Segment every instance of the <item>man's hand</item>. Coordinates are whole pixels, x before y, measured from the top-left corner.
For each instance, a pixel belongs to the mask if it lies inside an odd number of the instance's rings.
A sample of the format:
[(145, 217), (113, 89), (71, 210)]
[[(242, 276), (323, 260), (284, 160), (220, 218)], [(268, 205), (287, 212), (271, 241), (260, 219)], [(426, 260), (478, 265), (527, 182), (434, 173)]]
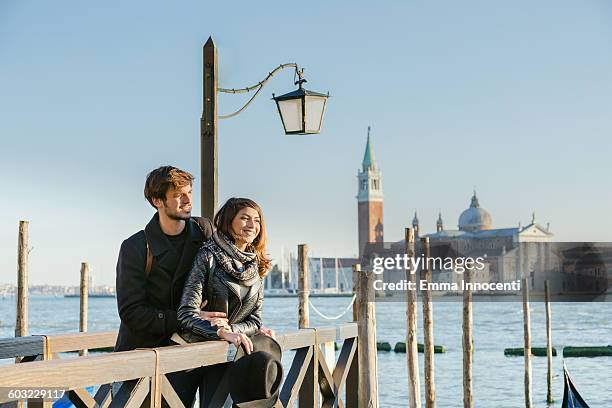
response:
[(269, 337), (274, 338), (275, 336), (275, 334), (273, 330), (266, 327), (262, 326), (258, 332)]
[[(228, 321), (224, 312), (220, 312), (208, 311), (201, 310), (199, 314), (201, 319), (209, 321), (212, 326), (223, 327), (230, 328)], [(209, 301), (205, 300), (201, 305), (201, 309), (205, 309), (204, 308)]]

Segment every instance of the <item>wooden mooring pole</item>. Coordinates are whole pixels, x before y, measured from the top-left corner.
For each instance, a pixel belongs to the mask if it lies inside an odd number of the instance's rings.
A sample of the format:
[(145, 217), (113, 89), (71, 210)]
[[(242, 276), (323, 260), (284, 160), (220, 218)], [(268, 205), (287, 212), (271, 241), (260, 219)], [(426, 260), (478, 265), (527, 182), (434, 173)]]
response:
[(298, 295), (299, 299), (298, 316), (299, 317), (298, 324), (298, 328), (305, 328), (309, 327), (309, 310), (308, 306), (309, 298), (309, 287), (308, 264), (308, 248), (307, 244), (300, 244), (298, 247), (298, 269), (299, 273), (298, 284)]
[[(358, 264), (353, 265), (353, 273), (352, 277), (353, 281), (353, 294), (354, 296), (358, 296), (359, 288), (359, 279), (361, 272), (361, 266), (358, 262)], [(353, 321), (356, 322), (358, 321), (358, 305), (357, 298), (353, 304)]]
[(18, 244), (18, 262), (17, 297), (16, 316), (15, 337), (22, 337), (28, 335), (28, 231), (29, 221), (19, 221)]
[[(421, 408), (420, 383), (418, 364), (418, 350), (417, 327), (417, 302), (416, 279), (416, 271), (409, 268), (406, 269), (406, 280), (415, 285), (415, 290), (408, 290), (407, 297), (407, 322), (406, 343), (408, 380), (409, 408)], [(410, 228), (405, 228), (406, 253), (409, 259), (414, 257), (415, 241), (414, 229)]]
[[(88, 263), (85, 262), (81, 263), (80, 278), (80, 311), (79, 332), (87, 332), (88, 312), (88, 294), (89, 290), (88, 286), (89, 268)], [(85, 349), (79, 351), (79, 355), (83, 356), (88, 354), (88, 351)]]
[[(434, 373), (434, 350), (433, 327), (433, 311), (431, 293), (428, 289), (422, 292), (424, 331), (424, 349), (425, 393), (426, 408), (435, 408), (436, 404), (436, 397)], [(425, 264), (421, 270), (421, 279), (426, 281), (428, 284), (432, 282), (432, 272), (427, 265), (427, 261), (430, 255), (429, 240), (428, 236), (421, 239), (421, 246), (425, 260)]]
[(359, 406), (366, 408), (378, 408), (377, 360), (376, 332), (375, 299), (373, 284), (374, 273), (370, 271), (360, 271), (359, 278), (358, 293), (356, 299), (358, 306), (358, 357), (360, 370), (359, 371)]
[(529, 298), (529, 279), (523, 278), (521, 281), (522, 284), (523, 300), (524, 336), (524, 360), (525, 364), (524, 381), (525, 405), (526, 408), (532, 408), (531, 382), (531, 376), (532, 372), (531, 363), (531, 338), (530, 321)]
[[(302, 329), (310, 327), (309, 316), (309, 286), (308, 253), (308, 247), (305, 243), (298, 245), (298, 269), (299, 273), (298, 284), (298, 295), (299, 299), (298, 314), (298, 327)], [(318, 378), (318, 357), (319, 353), (314, 352), (307, 369), (301, 386), (298, 395), (298, 408), (309, 408), (317, 406), (319, 401)], [(313, 346), (318, 348), (318, 345)]]
[[(23, 337), (28, 335), (28, 248), (28, 231), (29, 221), (20, 221), (18, 233), (18, 260), (17, 295), (16, 316), (15, 333), (15, 337)], [(22, 401), (16, 405), (20, 408), (25, 405)], [(16, 357), (15, 363), (21, 362), (21, 357)]]
[(553, 363), (552, 356), (553, 352), (552, 341), (552, 320), (551, 316), (550, 293), (550, 284), (549, 280), (545, 280), (545, 295), (546, 317), (547, 346), (547, 403), (552, 403), (554, 402), (552, 394), (552, 361)]
[[(359, 358), (355, 358), (354, 358), (351, 364), (348, 374), (346, 384), (346, 408), (359, 408), (359, 375), (360, 371), (359, 366)], [(353, 279), (353, 295), (355, 296), (355, 300), (353, 304), (353, 321), (358, 323), (358, 303), (357, 298), (359, 291), (359, 278), (361, 274), (361, 265), (356, 263), (353, 267), (352, 281)], [(357, 357), (359, 354), (359, 342), (357, 345)]]
[[(473, 352), (473, 334), (472, 330), (473, 326), (472, 315), (472, 293), (471, 288), (467, 287), (463, 292), (463, 371), (463, 402), (464, 408), (473, 408), (474, 406), (472, 391), (472, 374)], [(471, 268), (467, 268), (464, 274), (464, 282), (469, 284), (472, 280), (472, 273)]]

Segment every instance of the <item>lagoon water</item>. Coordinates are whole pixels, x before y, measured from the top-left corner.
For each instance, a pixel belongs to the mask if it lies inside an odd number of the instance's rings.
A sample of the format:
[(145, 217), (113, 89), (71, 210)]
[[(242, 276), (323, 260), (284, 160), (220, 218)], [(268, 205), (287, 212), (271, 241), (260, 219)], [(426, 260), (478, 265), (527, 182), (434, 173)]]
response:
[[(473, 372), (475, 407), (514, 408), (524, 406), (523, 393), (523, 357), (504, 357), (503, 348), (523, 346), (522, 304), (513, 302), (486, 303), (474, 302), (473, 309), (475, 354)], [(553, 358), (555, 407), (560, 406), (563, 394), (562, 347), (568, 345), (612, 345), (612, 303), (552, 303), (553, 327), (553, 343), (560, 355)], [(434, 343), (446, 346), (446, 354), (435, 354), (435, 380), (438, 408), (462, 407), (462, 302), (434, 302)], [(591, 407), (612, 407), (612, 357), (568, 358), (565, 362), (579, 391)], [(30, 297), (29, 317), (31, 334), (45, 334), (78, 331), (79, 298)], [(392, 352), (378, 352), (379, 399), (381, 407), (406, 407), (408, 403), (406, 355)], [(392, 346), (399, 341), (405, 341), (405, 302), (376, 303), (377, 327), (377, 340), (390, 342)], [(297, 329), (297, 298), (267, 298), (264, 305), (264, 323), (278, 332)], [(119, 321), (114, 298), (89, 298), (89, 332), (117, 330)], [(546, 357), (533, 357), (533, 407), (546, 407)], [(531, 303), (532, 346), (546, 346), (544, 304)], [(0, 300), (0, 337), (14, 336), (15, 298)], [(329, 315), (339, 314), (347, 305), (350, 298), (315, 298), (311, 300), (318, 309)], [(336, 321), (326, 321), (310, 310), (311, 326), (328, 326), (340, 322), (348, 322), (351, 318), (350, 313)], [(283, 360), (287, 370), (291, 356), (287, 354)], [(420, 368), (422, 376), (423, 357), (420, 353)], [(419, 304), (419, 324), (422, 318)], [(422, 339), (422, 325), (418, 331)], [(425, 384), (421, 376), (421, 388)]]

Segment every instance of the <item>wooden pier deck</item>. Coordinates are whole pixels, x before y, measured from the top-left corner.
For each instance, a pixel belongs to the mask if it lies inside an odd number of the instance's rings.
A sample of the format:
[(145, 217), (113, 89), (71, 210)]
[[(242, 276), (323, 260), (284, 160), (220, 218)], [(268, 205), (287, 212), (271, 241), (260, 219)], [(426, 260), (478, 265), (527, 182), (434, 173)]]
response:
[[(223, 341), (206, 342), (61, 359), (57, 353), (112, 347), (116, 341), (117, 332), (80, 333), (0, 339), (0, 359), (23, 357), (21, 363), (3, 366), (0, 372), (0, 386), (4, 390), (12, 388), (26, 389), (55, 388), (64, 389), (75, 406), (79, 408), (140, 407), (151, 393), (150, 406), (154, 408), (162, 407), (162, 398), (171, 408), (183, 408), (182, 404), (166, 377), (167, 373), (231, 361), (236, 348)], [(277, 335), (277, 340), (285, 353), (290, 350), (295, 351), (290, 367), (285, 367), (286, 375), (276, 407), (291, 407), (297, 400), (299, 407), (358, 407), (358, 360), (357, 346), (358, 328), (356, 322), (333, 327), (309, 328)], [(110, 383), (137, 379), (136, 385), (130, 390), (123, 390), (112, 401)], [(338, 361), (325, 360), (325, 348), (334, 347), (334, 342), (342, 342)], [(25, 403), (1, 394), (0, 407), (16, 406)], [(33, 407), (51, 407), (52, 401), (28, 400), (27, 405)], [(100, 386), (93, 397), (84, 389), (89, 386)]]

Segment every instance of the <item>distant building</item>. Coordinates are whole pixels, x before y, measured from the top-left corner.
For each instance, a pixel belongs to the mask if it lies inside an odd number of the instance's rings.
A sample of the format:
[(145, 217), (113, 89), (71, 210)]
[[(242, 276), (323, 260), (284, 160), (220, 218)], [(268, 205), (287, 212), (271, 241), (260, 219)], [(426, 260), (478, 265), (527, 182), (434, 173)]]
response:
[[(557, 270), (561, 267), (546, 244), (551, 242), (553, 237), (548, 225), (544, 227), (535, 222), (535, 213), (530, 223), (522, 227), (494, 228), (491, 214), (480, 205), (475, 191), (468, 207), (458, 217), (457, 229), (446, 229), (441, 213), (438, 214), (435, 232), (428, 233), (422, 230), (416, 211), (411, 222), (416, 238), (429, 237), (431, 247), (448, 251), (455, 256), (472, 257), (482, 256), (486, 258), (485, 267), (479, 271), (474, 271), (473, 279), (478, 281), (493, 282), (509, 281), (522, 278), (522, 271), (531, 271), (542, 268), (548, 271)], [(358, 181), (358, 242), (359, 258), (365, 266), (374, 251), (378, 256), (394, 253), (402, 253), (406, 250), (404, 241), (388, 243), (384, 244), (384, 237), (382, 173), (376, 161), (369, 127), (368, 134), (362, 166), (357, 175)], [(450, 270), (436, 270), (433, 279), (444, 281), (455, 281), (463, 278)], [(532, 272), (531, 277), (531, 287), (543, 290), (543, 279), (536, 279)]]
[[(308, 266), (310, 281), (310, 290), (314, 292), (340, 293), (352, 291), (352, 277), (353, 265), (359, 261), (355, 258), (310, 257)], [(295, 287), (297, 290), (298, 268), (297, 259), (292, 256), (291, 263), (292, 281), (296, 283)]]
[[(492, 217), (488, 211), (481, 207), (477, 195), (474, 191), (469, 207), (460, 214), (458, 221), (458, 229), (446, 229), (440, 212), (436, 224), (436, 232), (422, 235), (429, 237), (431, 249), (444, 247), (452, 253), (459, 254), (464, 257), (485, 257), (485, 268), (472, 277), (475, 281), (488, 282), (506, 282), (522, 278), (522, 271), (549, 270), (558, 270), (558, 264), (550, 257), (551, 253), (547, 244), (552, 242), (553, 235), (550, 230), (536, 223), (535, 214), (532, 215), (531, 223), (523, 227), (497, 228), (493, 227)], [(450, 271), (437, 271), (439, 281), (456, 281), (462, 277)], [(540, 274), (541, 279), (535, 280), (535, 274), (531, 274), (531, 287), (542, 291), (544, 276)], [(415, 218), (413, 222), (415, 230), (419, 230), (419, 221)]]
[[(471, 240), (483, 240), (496, 247), (501, 247), (504, 243), (533, 242), (551, 242), (553, 234), (549, 230), (549, 225), (545, 228), (535, 222), (535, 214), (532, 215), (531, 223), (523, 227), (499, 228), (493, 228), (492, 222), (492, 218), (489, 212), (480, 206), (476, 193), (474, 191), (469, 207), (460, 214), (458, 221), (458, 230), (445, 229), (441, 214), (440, 212), (436, 224), (436, 232), (422, 235), (431, 239), (442, 240), (456, 239)], [(412, 222), (418, 232), (419, 220), (415, 217)]]
[[(416, 211), (410, 225), (414, 228), (418, 252), (419, 238), (428, 237), (432, 256), (484, 258), (484, 268), (477, 271), (472, 268), (472, 281), (477, 282), (508, 282), (527, 277), (531, 290), (544, 291), (544, 280), (551, 279), (551, 292), (564, 292), (571, 288), (592, 287), (596, 290), (605, 286), (605, 282), (584, 283), (583, 275), (587, 274), (604, 279), (610, 276), (612, 257), (610, 250), (600, 252), (605, 255), (603, 265), (592, 261), (593, 256), (575, 255), (574, 246), (560, 247), (552, 242), (554, 236), (549, 227), (540, 225), (533, 214), (530, 223), (524, 226), (498, 228), (494, 227), (493, 216), (481, 206), (475, 190), (468, 206), (459, 216), (456, 229), (446, 227), (441, 212), (436, 218), (436, 232), (424, 232)], [(310, 291), (316, 292), (350, 292), (352, 288), (352, 269), (354, 264), (361, 263), (365, 269), (373, 256), (387, 257), (405, 253), (406, 245), (404, 240), (384, 243), (384, 225), (383, 214), (384, 200), (381, 171), (375, 157), (369, 126), (363, 160), (357, 174), (358, 184), (357, 194), (358, 258), (314, 257), (309, 258)], [(298, 267), (296, 256), (290, 253), (287, 261), (283, 256), (280, 264), (282, 288), (297, 291)], [(433, 270), (433, 281), (458, 283), (464, 276), (455, 270), (439, 268)], [(404, 271), (384, 270), (384, 282), (391, 282), (406, 276)], [(576, 273), (579, 269), (587, 272)]]
[(371, 128), (369, 126), (365, 151), (362, 163), (362, 168), (358, 172), (358, 193), (356, 197), (358, 204), (358, 225), (359, 259), (363, 254), (364, 249), (367, 243), (384, 241), (383, 226), (383, 203), (382, 174), (376, 163), (373, 147), (370, 135)]
[[(352, 291), (352, 277), (353, 265), (359, 262), (356, 258), (346, 258), (314, 257), (310, 256), (308, 266), (310, 291), (314, 293), (343, 293)], [(294, 254), (288, 253), (288, 259), (282, 261), (279, 267), (281, 274), (280, 287), (273, 288), (268, 274), (266, 278), (265, 289), (286, 289), (291, 292), (296, 292), (298, 288), (298, 262), (297, 258)]]

